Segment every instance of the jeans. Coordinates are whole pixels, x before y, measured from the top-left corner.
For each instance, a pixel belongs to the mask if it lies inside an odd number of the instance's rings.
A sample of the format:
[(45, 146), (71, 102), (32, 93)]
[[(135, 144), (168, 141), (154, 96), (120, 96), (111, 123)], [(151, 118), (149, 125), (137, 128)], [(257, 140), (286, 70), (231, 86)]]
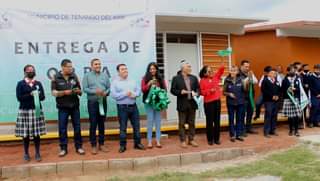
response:
[[(241, 105), (227, 105), (228, 112), (229, 126), (229, 131), (230, 137), (238, 137), (242, 135), (244, 130), (243, 131), (244, 124), (243, 115), (242, 115), (244, 112), (244, 106), (243, 104)], [(236, 122), (234, 122), (235, 120), (236, 117)]]
[(210, 142), (219, 142), (220, 138), (220, 123), (221, 105), (221, 101), (219, 100), (215, 100), (217, 101), (207, 102), (209, 103), (204, 103), (204, 107), (206, 118), (206, 127), (207, 141)]
[(252, 123), (253, 109), (249, 100), (246, 100), (245, 103), (243, 112), (242, 117), (243, 115), (243, 120), (245, 120), (245, 129), (244, 131), (246, 132), (251, 130), (252, 128)]
[(119, 122), (120, 126), (120, 146), (124, 146), (125, 148), (127, 141), (126, 142), (127, 134), (127, 125), (129, 119), (133, 128), (134, 144), (136, 145), (141, 144), (140, 125), (139, 112), (136, 104), (128, 105), (123, 105), (118, 104), (117, 106)]
[[(104, 145), (105, 137), (105, 125), (106, 115), (102, 116), (99, 111), (99, 102), (97, 101), (88, 100), (88, 109), (90, 124), (90, 128), (89, 132), (90, 142), (93, 147), (95, 147), (97, 143), (96, 138), (96, 130), (98, 126), (98, 138), (99, 145)], [(106, 102), (105, 98), (103, 104), (104, 105), (105, 115), (107, 108)]]
[(264, 103), (265, 107), (265, 111), (264, 124), (264, 134), (270, 134), (275, 133), (276, 125), (277, 121), (278, 107), (278, 103), (276, 102), (266, 102)]
[(148, 142), (150, 142), (152, 141), (153, 127), (155, 124), (156, 136), (156, 141), (159, 142), (160, 142), (161, 132), (161, 112), (159, 111), (154, 110), (150, 105), (146, 104), (145, 103), (145, 107), (147, 118), (147, 138)]
[(68, 137), (67, 133), (68, 123), (68, 119), (70, 115), (71, 117), (72, 123), (74, 131), (74, 140), (75, 148), (78, 149), (82, 147), (81, 127), (80, 126), (80, 114), (78, 106), (77, 108), (68, 108), (64, 109), (60, 108), (58, 109), (59, 131), (59, 136), (60, 146), (62, 150), (66, 150), (67, 152)]

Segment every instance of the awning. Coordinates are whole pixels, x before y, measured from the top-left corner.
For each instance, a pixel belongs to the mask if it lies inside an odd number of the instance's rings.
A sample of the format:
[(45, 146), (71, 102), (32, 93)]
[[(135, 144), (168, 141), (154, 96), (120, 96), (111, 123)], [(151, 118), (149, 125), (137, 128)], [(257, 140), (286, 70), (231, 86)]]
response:
[(157, 31), (173, 31), (200, 32), (206, 32), (223, 33), (240, 34), (244, 34), (244, 26), (250, 24), (264, 22), (267, 20), (257, 19), (242, 18), (234, 17), (221, 17), (204, 14), (197, 14), (193, 13), (187, 14), (165, 13), (156, 13), (156, 23)]
[(305, 37), (316, 38), (320, 38), (320, 21), (293, 21), (295, 22), (282, 23), (278, 24), (274, 24), (255, 26), (247, 27), (245, 32), (269, 31), (272, 30), (276, 31), (276, 36), (281, 37)]

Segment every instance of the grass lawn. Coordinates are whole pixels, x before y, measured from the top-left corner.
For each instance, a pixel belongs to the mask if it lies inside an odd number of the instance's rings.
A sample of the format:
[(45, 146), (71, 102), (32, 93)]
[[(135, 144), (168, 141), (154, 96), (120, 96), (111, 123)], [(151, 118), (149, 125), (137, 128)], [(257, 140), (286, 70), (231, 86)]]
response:
[(126, 179), (114, 177), (108, 180), (113, 181), (122, 180), (145, 181), (181, 181), (208, 180), (212, 180), (212, 178), (234, 178), (255, 176), (262, 175), (280, 176), (284, 181), (320, 181), (320, 160), (318, 156), (313, 152), (305, 146), (299, 146), (284, 152), (273, 154), (262, 160), (247, 164), (239, 165), (233, 167), (229, 167), (213, 171), (208, 171), (198, 174), (185, 173), (181, 172), (177, 173), (162, 173), (157, 175), (149, 176), (144, 176), (125, 178)]

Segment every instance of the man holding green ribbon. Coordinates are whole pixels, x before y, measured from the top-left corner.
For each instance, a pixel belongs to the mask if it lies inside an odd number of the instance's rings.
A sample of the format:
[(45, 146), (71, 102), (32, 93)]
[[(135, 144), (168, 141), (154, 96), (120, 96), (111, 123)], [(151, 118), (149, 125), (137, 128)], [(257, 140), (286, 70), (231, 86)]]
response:
[(99, 138), (98, 142), (99, 142), (98, 150), (103, 152), (107, 152), (109, 150), (104, 146), (105, 136), (105, 122), (107, 114), (107, 101), (106, 99), (109, 94), (110, 90), (110, 85), (109, 76), (105, 73), (101, 71), (101, 63), (100, 59), (95, 58), (91, 60), (91, 71), (85, 74), (82, 81), (83, 85), (83, 91), (87, 94), (88, 104), (87, 103), (88, 108), (90, 124), (90, 132), (89, 132), (92, 149), (91, 153), (95, 155), (97, 151), (96, 130), (98, 126), (99, 134)]
[(247, 60), (242, 60), (241, 62), (240, 71), (239, 75), (242, 80), (248, 79), (249, 83), (248, 91), (247, 92), (245, 98), (245, 109), (243, 114), (243, 121), (245, 121), (245, 132), (244, 136), (246, 136), (246, 133), (253, 134), (257, 134), (257, 132), (252, 129), (252, 118), (255, 105), (254, 96), (254, 84), (257, 84), (258, 82), (257, 78), (256, 77), (252, 71), (250, 69), (250, 62)]

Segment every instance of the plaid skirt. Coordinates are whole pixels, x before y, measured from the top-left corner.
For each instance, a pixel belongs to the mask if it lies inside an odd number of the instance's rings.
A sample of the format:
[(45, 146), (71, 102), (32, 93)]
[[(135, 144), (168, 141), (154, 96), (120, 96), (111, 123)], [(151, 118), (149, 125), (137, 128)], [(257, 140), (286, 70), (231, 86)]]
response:
[(31, 137), (38, 136), (46, 134), (46, 129), (44, 115), (42, 111), (39, 118), (36, 118), (36, 114), (34, 109), (27, 110), (19, 109), (16, 123), (15, 134), (18, 137), (26, 137), (30, 136)]
[(283, 104), (282, 113), (287, 117), (300, 117), (302, 116), (302, 112), (299, 105), (295, 105), (290, 99), (284, 99)]

